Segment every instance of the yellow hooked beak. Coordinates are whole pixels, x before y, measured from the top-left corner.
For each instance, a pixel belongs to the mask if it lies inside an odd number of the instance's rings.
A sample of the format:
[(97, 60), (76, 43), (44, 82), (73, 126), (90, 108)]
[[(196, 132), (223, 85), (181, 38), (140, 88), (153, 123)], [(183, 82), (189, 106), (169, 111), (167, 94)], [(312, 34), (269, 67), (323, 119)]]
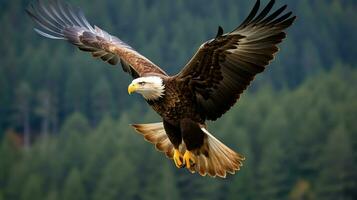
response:
[(128, 93), (130, 94), (134, 92), (138, 89), (138, 85), (134, 83), (133, 83), (129, 85), (128, 88)]

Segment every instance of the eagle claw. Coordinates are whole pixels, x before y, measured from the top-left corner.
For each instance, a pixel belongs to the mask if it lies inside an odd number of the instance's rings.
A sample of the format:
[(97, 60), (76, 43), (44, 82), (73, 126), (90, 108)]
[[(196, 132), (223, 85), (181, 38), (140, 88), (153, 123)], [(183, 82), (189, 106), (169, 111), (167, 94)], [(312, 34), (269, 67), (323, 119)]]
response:
[(187, 150), (186, 150), (183, 157), (184, 163), (185, 165), (186, 163), (186, 168), (190, 169), (192, 167), (195, 165), (195, 157), (193, 153)]
[(175, 149), (174, 152), (173, 159), (175, 164), (177, 168), (182, 168), (184, 166), (182, 156), (179, 150)]

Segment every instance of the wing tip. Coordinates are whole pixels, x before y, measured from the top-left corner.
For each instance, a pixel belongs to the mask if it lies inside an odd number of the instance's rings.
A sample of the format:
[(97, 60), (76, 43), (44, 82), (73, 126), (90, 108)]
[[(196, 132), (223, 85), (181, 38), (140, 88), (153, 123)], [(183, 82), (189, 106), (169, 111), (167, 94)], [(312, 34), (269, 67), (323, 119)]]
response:
[[(234, 30), (231, 32), (234, 32), (238, 30), (248, 26), (252, 24), (257, 25), (261, 24), (262, 25), (271, 25), (280, 24), (286, 21), (287, 20), (291, 20), (287, 18), (293, 13), (291, 11), (281, 16), (280, 16), (283, 11), (288, 7), (287, 4), (284, 5), (271, 14), (269, 15), (270, 14), (273, 7), (276, 2), (275, 0), (270, 0), (267, 5), (266, 5), (262, 11), (258, 12), (260, 7), (260, 0), (257, 0), (255, 4), (246, 19)], [(295, 15), (293, 20), (292, 18), (292, 21), (294, 21), (296, 17)]]
[(219, 25), (218, 28), (218, 30), (215, 38), (219, 38), (218, 37), (223, 35), (224, 31), (222, 27), (222, 26)]

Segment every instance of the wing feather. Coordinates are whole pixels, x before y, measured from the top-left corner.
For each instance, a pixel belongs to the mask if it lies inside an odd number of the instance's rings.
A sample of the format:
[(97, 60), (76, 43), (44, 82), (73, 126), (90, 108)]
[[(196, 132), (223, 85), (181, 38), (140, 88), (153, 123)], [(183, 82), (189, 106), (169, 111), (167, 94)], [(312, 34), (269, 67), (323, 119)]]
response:
[(275, 2), (275, 0), (271, 0), (268, 4), (263, 10), (251, 23), (254, 24), (260, 21), (269, 13)]
[(277, 46), (286, 36), (284, 30), (292, 24), (296, 16), (291, 17), (291, 12), (282, 14), (287, 7), (286, 5), (282, 6), (271, 14), (270, 13), (276, 0), (271, 0), (263, 10), (258, 14), (261, 1), (257, 0), (252, 10), (248, 16), (239, 27), (227, 34), (219, 35), (215, 38), (203, 44), (192, 58), (175, 78), (180, 81), (188, 79), (188, 83), (196, 96), (197, 103), (201, 109), (201, 114), (210, 120), (214, 120), (218, 118), (233, 106), (244, 90), (249, 86), (250, 82), (254, 79), (255, 75), (264, 71), (266, 66), (273, 60), (275, 54), (278, 50)]
[(239, 29), (243, 27), (244, 26), (245, 26), (254, 18), (258, 11), (260, 6), (260, 0), (257, 0), (252, 10), (248, 16), (237, 29)]
[(26, 11), (38, 26), (35, 30), (38, 34), (51, 39), (60, 39), (65, 40), (77, 46), (81, 50), (91, 52), (93, 56), (101, 59), (109, 64), (114, 65), (120, 61), (124, 71), (129, 73), (134, 78), (148, 74), (155, 74), (163, 76), (168, 76), (165, 72), (156, 65), (136, 51), (131, 47), (118, 38), (95, 26), (90, 25), (83, 13), (79, 8), (70, 5), (59, 0), (48, 0), (50, 1), (37, 0), (36, 2), (30, 5)]

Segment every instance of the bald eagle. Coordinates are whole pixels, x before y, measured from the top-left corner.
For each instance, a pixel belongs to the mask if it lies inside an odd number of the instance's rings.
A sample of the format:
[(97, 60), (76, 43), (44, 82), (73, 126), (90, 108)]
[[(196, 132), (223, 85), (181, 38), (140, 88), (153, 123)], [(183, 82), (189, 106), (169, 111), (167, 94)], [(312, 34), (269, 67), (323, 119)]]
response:
[(120, 39), (89, 23), (81, 10), (59, 0), (50, 0), (46, 2), (40, 1), (29, 5), (27, 12), (39, 27), (33, 29), (42, 36), (53, 39), (66, 40), (84, 51), (90, 52), (94, 56), (114, 66), (120, 61), (123, 70), (132, 76), (133, 80), (128, 87), (128, 94), (136, 92), (141, 94), (146, 101), (162, 118), (162, 122), (145, 124), (132, 124), (133, 128), (158, 149), (172, 159), (178, 168), (186, 168), (192, 172), (197, 172), (201, 175), (225, 177), (227, 173), (234, 174), (242, 165), (244, 156), (232, 150), (217, 139), (208, 131), (205, 122), (218, 119), (234, 105), (240, 96), (257, 74), (263, 72), (265, 68), (273, 59), (278, 49), (277, 45), (286, 37), (284, 30), (292, 24), (296, 17), (290, 12), (282, 14), (287, 6), (283, 6), (271, 13), (275, 1), (271, 0), (259, 13), (260, 1), (257, 0), (248, 17), (233, 31), (226, 33), (219, 27), (216, 37), (203, 43), (191, 59), (178, 74), (171, 76)]

